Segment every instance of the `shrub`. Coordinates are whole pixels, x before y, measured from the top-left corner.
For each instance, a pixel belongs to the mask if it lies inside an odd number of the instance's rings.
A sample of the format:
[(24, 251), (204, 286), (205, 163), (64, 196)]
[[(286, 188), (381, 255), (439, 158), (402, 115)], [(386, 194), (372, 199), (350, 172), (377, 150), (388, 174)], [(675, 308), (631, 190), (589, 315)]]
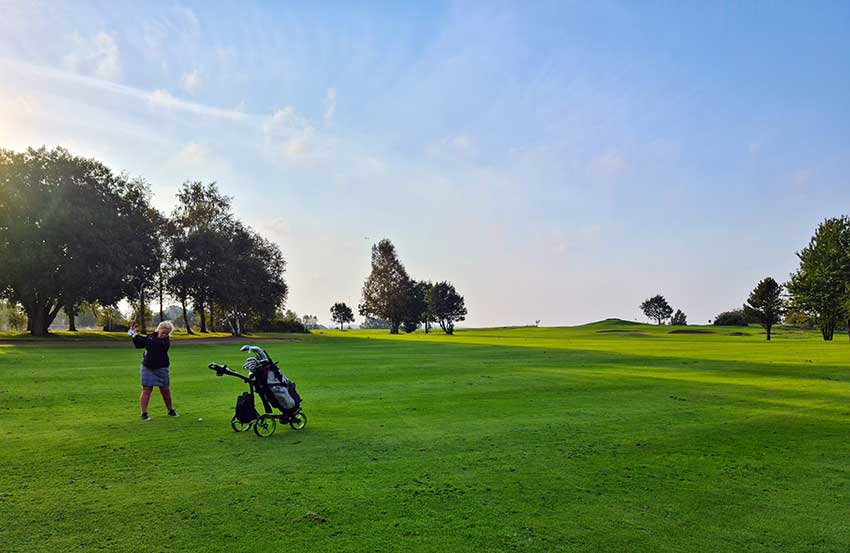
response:
[(749, 326), (744, 314), (743, 309), (733, 309), (735, 310), (726, 311), (721, 313), (716, 316), (713, 324), (719, 326), (740, 326), (744, 327)]
[(800, 311), (789, 311), (785, 316), (784, 323), (787, 325), (803, 329), (810, 330), (816, 328), (816, 324), (812, 317)]
[(686, 316), (681, 310), (677, 310), (671, 319), (670, 324), (676, 326), (687, 326), (687, 321)]
[(295, 333), (309, 333), (308, 330), (300, 320), (287, 318), (287, 319), (276, 318), (270, 320), (260, 321), (257, 326), (257, 330), (261, 332)]

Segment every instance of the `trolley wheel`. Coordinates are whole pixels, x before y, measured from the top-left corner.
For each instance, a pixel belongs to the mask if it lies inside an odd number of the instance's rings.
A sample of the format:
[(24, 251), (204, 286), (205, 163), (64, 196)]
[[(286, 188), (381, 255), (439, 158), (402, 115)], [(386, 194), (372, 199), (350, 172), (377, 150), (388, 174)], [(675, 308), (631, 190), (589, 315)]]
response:
[(276, 429), (276, 419), (261, 415), (254, 423), (253, 427), (256, 435), (262, 437), (267, 437), (272, 435)]
[(300, 430), (304, 428), (307, 423), (307, 417), (303, 412), (299, 412), (292, 416), (289, 423), (292, 429), (296, 430)]
[(243, 423), (234, 416), (231, 421), (231, 425), (232, 429), (236, 432), (244, 432), (250, 429), (254, 421), (249, 422), (247, 423)]

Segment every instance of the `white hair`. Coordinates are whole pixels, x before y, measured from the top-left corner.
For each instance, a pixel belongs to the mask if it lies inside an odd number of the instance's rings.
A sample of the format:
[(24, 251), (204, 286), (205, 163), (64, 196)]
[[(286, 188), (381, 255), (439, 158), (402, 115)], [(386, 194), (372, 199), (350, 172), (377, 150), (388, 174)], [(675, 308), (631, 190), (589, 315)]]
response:
[(169, 330), (169, 332), (173, 332), (174, 328), (173, 322), (169, 321), (163, 321), (158, 324), (156, 331), (160, 331), (159, 330), (164, 328)]

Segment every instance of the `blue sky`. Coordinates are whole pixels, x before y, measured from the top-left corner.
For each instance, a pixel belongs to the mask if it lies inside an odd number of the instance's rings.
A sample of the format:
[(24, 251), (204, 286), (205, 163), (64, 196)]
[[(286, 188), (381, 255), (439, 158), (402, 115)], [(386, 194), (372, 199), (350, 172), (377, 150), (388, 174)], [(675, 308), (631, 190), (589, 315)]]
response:
[(289, 307), (328, 320), (329, 305), (340, 300), (356, 305), (368, 269), (370, 244), (382, 237), (391, 237), (414, 278), (453, 281), (468, 300), (469, 325), (524, 324), (573, 324), (611, 316), (639, 319), (639, 301), (659, 291), (697, 323), (742, 303), (757, 280), (769, 274), (783, 281), (795, 267), (795, 256), (820, 220), (850, 211), (850, 3), (495, 2), (410, 3), (19, 2), (0, 2), (0, 147), (22, 149), (29, 145), (60, 145), (150, 181), (158, 207), (170, 211), (177, 186), (185, 179), (215, 180), (233, 198), (238, 215), (281, 246), (288, 261)]

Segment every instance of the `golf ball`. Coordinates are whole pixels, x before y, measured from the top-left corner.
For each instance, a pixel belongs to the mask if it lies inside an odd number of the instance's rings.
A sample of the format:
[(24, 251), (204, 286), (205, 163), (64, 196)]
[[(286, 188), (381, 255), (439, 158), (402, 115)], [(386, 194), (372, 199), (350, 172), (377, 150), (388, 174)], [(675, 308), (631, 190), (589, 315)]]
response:
[(199, 422), (203, 422), (203, 418), (198, 418), (197, 421)]

